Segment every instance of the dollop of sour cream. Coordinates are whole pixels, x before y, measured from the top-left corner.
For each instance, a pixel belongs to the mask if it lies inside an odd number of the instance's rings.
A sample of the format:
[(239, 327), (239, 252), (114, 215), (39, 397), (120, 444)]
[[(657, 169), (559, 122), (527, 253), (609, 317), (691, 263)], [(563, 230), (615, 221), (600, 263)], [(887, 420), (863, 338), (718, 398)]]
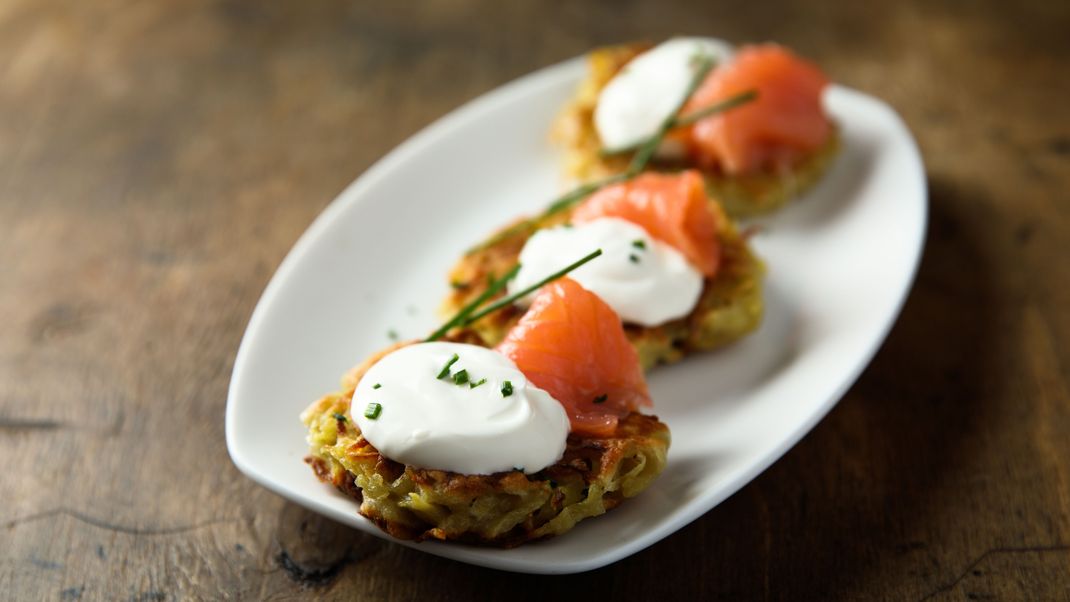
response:
[[(569, 277), (600, 297), (626, 322), (649, 326), (655, 326), (686, 315), (693, 309), (702, 291), (704, 277), (675, 248), (652, 238), (642, 227), (620, 218), (606, 217), (579, 224), (539, 230), (529, 238), (519, 256), (520, 270), (508, 287), (511, 292), (519, 291), (563, 268), (597, 248), (603, 249), (603, 255), (569, 273)], [(520, 301), (530, 303), (534, 294)]]
[(696, 55), (709, 55), (720, 65), (733, 57), (733, 47), (724, 41), (712, 38), (679, 37), (671, 39), (636, 57), (605, 85), (600, 94), (594, 113), (594, 124), (604, 147), (612, 149), (630, 146), (655, 134), (661, 123), (683, 102), (694, 73), (693, 60)]
[[(570, 422), (562, 405), (545, 391), (531, 384), (512, 361), (496, 351), (472, 345), (432, 341), (403, 347), (381, 358), (363, 376), (354, 393), (351, 412), (364, 437), (385, 456), (399, 462), (423, 468), (446, 470), (466, 474), (486, 474), (517, 469), (532, 474), (562, 458)], [(440, 375), (455, 355), (456, 359), (440, 379)], [(458, 377), (463, 369), (465, 378)]]

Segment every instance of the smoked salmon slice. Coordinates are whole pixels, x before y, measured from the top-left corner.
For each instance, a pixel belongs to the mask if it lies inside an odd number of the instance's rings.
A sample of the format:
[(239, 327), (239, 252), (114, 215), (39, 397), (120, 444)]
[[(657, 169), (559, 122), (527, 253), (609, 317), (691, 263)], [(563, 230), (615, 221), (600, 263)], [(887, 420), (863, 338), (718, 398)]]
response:
[(713, 70), (689, 101), (681, 113), (686, 114), (748, 90), (757, 90), (757, 99), (740, 107), (700, 120), (691, 127), (691, 152), (699, 164), (706, 168), (718, 166), (729, 175), (789, 167), (825, 144), (832, 132), (831, 124), (823, 109), (821, 97), (828, 80), (818, 67), (775, 43), (742, 47), (732, 61)]
[(606, 303), (567, 276), (542, 287), (528, 310), (496, 349), (511, 359), (532, 383), (548, 392), (564, 406), (570, 419), (572, 432), (598, 436), (613, 435), (619, 420), (642, 405), (649, 406), (651, 402), (637, 352), (626, 337), (620, 318)]
[(604, 217), (617, 217), (634, 223), (645, 229), (651, 236), (678, 249), (707, 279), (715, 276), (720, 260), (720, 244), (717, 236), (718, 224), (710, 209), (703, 178), (698, 171), (691, 170), (673, 174), (647, 172), (630, 181), (606, 187), (595, 193), (574, 210), (572, 222), (581, 223)]

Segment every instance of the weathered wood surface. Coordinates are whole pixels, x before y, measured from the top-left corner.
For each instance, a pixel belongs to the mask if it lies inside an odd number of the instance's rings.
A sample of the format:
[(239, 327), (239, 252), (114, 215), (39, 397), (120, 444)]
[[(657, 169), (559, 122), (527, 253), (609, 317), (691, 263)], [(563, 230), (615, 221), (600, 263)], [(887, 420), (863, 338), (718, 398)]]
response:
[[(572, 589), (594, 586), (609, 599), (836, 599), (1067, 599), (1070, 588), (1070, 404), (1067, 359), (1070, 342), (1070, 198), (1070, 4), (1055, 2), (843, 3), (790, 0), (770, 3), (558, 2), (235, 2), (6, 0), (0, 6), (0, 581), (5, 599), (351, 598), (386, 599), (560, 598)], [(883, 97), (900, 110), (922, 144), (931, 183), (931, 230), (917, 285), (885, 347), (836, 409), (803, 441), (757, 480), (690, 526), (631, 558), (593, 573), (558, 578), (517, 576), (442, 560), (353, 532), (292, 506), (241, 476), (227, 458), (222, 418), (230, 370), (245, 323), (267, 279), (296, 238), (331, 198), (378, 157), (442, 113), (516, 76), (604, 43), (677, 33), (715, 33), (733, 40), (777, 39), (818, 60), (837, 80)]]

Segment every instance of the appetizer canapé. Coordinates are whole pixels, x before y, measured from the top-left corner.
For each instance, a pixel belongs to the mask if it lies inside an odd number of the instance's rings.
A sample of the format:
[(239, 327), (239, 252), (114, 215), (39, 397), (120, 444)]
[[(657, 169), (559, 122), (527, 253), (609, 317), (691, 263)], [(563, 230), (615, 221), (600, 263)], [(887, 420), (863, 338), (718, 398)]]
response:
[[(471, 251), (456, 264), (449, 275), (453, 289), (443, 307), (449, 314), (487, 291), (489, 281), (506, 273), (518, 263), (521, 267), (509, 289), (518, 290), (564, 265), (582, 249), (600, 247), (604, 256), (575, 270), (569, 276), (600, 297), (623, 318), (626, 332), (645, 368), (679, 359), (690, 352), (718, 348), (756, 329), (762, 317), (762, 265), (716, 202), (708, 198), (699, 173), (693, 170), (674, 174), (646, 173), (630, 180), (606, 186), (576, 205), (511, 225)], [(490, 345), (497, 345), (525, 311), (523, 301), (464, 327), (467, 333)]]
[[(817, 67), (781, 46), (770, 44), (744, 46), (736, 50), (721, 41), (703, 38), (675, 38), (653, 48), (638, 44), (597, 49), (589, 56), (589, 75), (555, 124), (554, 135), (566, 147), (566, 172), (584, 182), (627, 171), (638, 144), (653, 135), (665, 118), (678, 114), (672, 130), (661, 144), (648, 168), (668, 171), (691, 167), (701, 169), (711, 196), (720, 200), (728, 214), (739, 217), (772, 211), (808, 189), (823, 175), (838, 150), (838, 134), (821, 101), (827, 79)], [(698, 87), (688, 96), (688, 77), (696, 67), (696, 57), (707, 57), (713, 66)], [(710, 107), (748, 97), (752, 101), (729, 111), (703, 115)]]
[(497, 350), (460, 342), (463, 332), (449, 335), (454, 342), (405, 343), (373, 356), (345, 377), (342, 391), (318, 400), (302, 414), (312, 448), (309, 460), (317, 476), (360, 502), (359, 512), (392, 536), (408, 539), (434, 539), (510, 546), (563, 533), (585, 518), (598, 515), (646, 489), (665, 466), (670, 431), (655, 417), (638, 413), (638, 406), (651, 404), (636, 353), (624, 335), (619, 317), (599, 298), (566, 277), (543, 286), (528, 311)]

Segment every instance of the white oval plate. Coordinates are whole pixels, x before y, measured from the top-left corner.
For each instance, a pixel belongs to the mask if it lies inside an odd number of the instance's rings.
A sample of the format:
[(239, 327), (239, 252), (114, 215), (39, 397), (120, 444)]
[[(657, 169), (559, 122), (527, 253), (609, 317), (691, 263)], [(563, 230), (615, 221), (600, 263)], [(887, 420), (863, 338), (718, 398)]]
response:
[[(702, 515), (750, 481), (790, 448), (824, 416), (859, 375), (886, 336), (910, 287), (923, 244), (926, 214), (924, 169), (915, 144), (900, 118), (880, 100), (836, 85), (827, 92), (826, 105), (843, 130), (844, 150), (831, 171), (814, 191), (763, 223), (764, 229), (753, 243), (768, 265), (766, 318), (758, 333), (731, 347), (652, 372), (649, 380), (657, 414), (671, 427), (673, 439), (668, 466), (650, 490), (601, 517), (586, 520), (565, 536), (508, 550), (445, 544), (398, 542), (416, 549), (478, 565), (532, 573), (573, 573), (601, 567), (651, 545)], [(387, 344), (391, 329), (408, 339), (424, 336), (437, 325), (435, 309), (447, 291), (446, 272), (466, 248), (512, 218), (540, 210), (562, 189), (558, 154), (547, 139), (550, 123), (585, 73), (584, 60), (576, 59), (535, 72), (468, 103), (402, 144), (344, 190), (301, 237), (269, 283), (252, 316), (235, 361), (226, 413), (226, 440), (234, 464), (251, 479), (294, 502), (376, 536), (389, 537), (357, 513), (355, 503), (317, 480), (303, 460), (308, 451), (298, 413), (321, 395), (335, 390), (344, 371)]]

